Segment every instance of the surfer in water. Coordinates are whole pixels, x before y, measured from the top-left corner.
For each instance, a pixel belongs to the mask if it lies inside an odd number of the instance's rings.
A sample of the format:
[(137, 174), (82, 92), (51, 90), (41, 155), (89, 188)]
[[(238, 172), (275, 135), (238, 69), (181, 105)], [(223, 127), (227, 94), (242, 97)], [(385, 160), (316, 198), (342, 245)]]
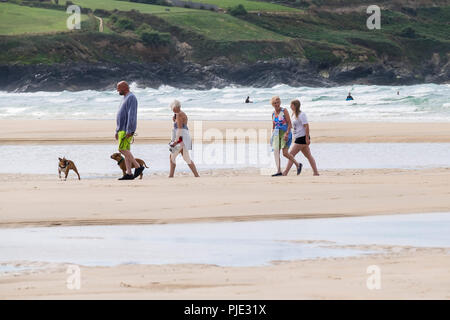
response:
[(351, 97), (351, 92), (349, 92), (347, 97), (346, 100), (347, 101), (354, 100), (352, 96)]
[(250, 101), (250, 97), (248, 95), (245, 101), (245, 103), (252, 103), (254, 102)]

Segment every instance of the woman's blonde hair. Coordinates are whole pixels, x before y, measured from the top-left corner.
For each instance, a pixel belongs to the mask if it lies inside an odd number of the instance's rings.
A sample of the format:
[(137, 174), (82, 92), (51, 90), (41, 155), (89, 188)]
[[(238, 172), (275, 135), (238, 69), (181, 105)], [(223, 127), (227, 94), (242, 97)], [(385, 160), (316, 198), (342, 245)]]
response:
[(273, 96), (271, 99), (271, 104), (273, 104), (276, 100), (280, 100), (281, 101), (280, 97), (278, 96)]
[(174, 100), (170, 105), (171, 110), (173, 111), (175, 107), (176, 108), (181, 108), (181, 104), (180, 101), (176, 100)]
[(301, 104), (299, 100), (297, 99), (291, 101), (291, 105), (294, 105), (295, 107), (295, 111), (294, 109), (293, 116), (295, 113), (295, 118), (299, 118), (298, 117), (301, 111), (300, 110)]

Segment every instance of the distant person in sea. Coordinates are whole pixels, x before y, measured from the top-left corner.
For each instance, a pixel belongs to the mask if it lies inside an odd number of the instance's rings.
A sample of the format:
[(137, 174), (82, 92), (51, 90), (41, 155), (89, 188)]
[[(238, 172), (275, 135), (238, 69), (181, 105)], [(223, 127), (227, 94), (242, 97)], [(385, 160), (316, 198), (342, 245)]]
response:
[(351, 94), (351, 92), (349, 92), (347, 97), (346, 100), (347, 101), (354, 100), (354, 99)]
[(274, 109), (272, 116), (273, 129), (272, 133), (271, 142), (277, 168), (277, 172), (271, 176), (282, 176), (280, 160), (280, 150), (282, 150), (284, 158), (285, 157), (296, 165), (297, 170), (301, 170), (301, 166), (297, 162), (293, 156), (288, 152), (290, 146), (292, 142), (292, 134), (291, 130), (292, 126), (290, 117), (288, 111), (284, 108), (281, 107), (281, 100), (277, 95), (271, 98), (271, 103)]
[(245, 101), (245, 103), (252, 103), (254, 102), (250, 101), (250, 97), (248, 96)]
[[(308, 160), (310, 164), (313, 171), (314, 176), (319, 176), (315, 160), (311, 153), (309, 146), (310, 144), (310, 133), (308, 120), (306, 114), (300, 110), (301, 104), (299, 100), (292, 100), (291, 105), (292, 115), (295, 141), (289, 153), (290, 153), (294, 159), (295, 157), (300, 150)], [(294, 162), (289, 160), (283, 175), (287, 176)], [(302, 166), (300, 162), (300, 171), (297, 167), (297, 175), (300, 174), (301, 168)]]
[(192, 150), (192, 142), (187, 124), (188, 122), (188, 118), (186, 114), (181, 110), (181, 104), (178, 100), (174, 100), (170, 106), (174, 114), (172, 119), (173, 121), (172, 140), (170, 144), (170, 148), (171, 152), (170, 157), (170, 169), (169, 178), (173, 178), (174, 176), (176, 165), (176, 160), (177, 156), (181, 153), (185, 161), (193, 173), (195, 177), (199, 177), (196, 167), (193, 161), (190, 159), (189, 150)]
[[(116, 120), (117, 124), (115, 138), (119, 144), (119, 152), (123, 154), (125, 160), (126, 170), (126, 174), (118, 180), (132, 180), (141, 175), (144, 170), (144, 166), (141, 166), (135, 159), (130, 150), (133, 137), (137, 127), (137, 114), (138, 102), (135, 96), (130, 90), (128, 83), (124, 81), (122, 81), (117, 84), (117, 90), (120, 95), (124, 96), (119, 109)], [(136, 168), (134, 174), (132, 174), (132, 167)]]

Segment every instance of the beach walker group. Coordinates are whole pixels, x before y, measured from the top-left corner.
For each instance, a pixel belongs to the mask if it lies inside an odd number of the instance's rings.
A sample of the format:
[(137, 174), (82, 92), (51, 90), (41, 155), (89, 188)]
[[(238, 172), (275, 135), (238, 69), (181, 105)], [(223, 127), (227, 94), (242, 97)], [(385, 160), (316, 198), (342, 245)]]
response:
[[(319, 175), (315, 160), (311, 153), (309, 146), (311, 142), (309, 126), (306, 114), (301, 111), (301, 104), (299, 100), (292, 100), (290, 106), (291, 116), (286, 108), (281, 107), (281, 97), (275, 96), (270, 100), (274, 110), (272, 114), (272, 128), (271, 145), (274, 153), (277, 170), (272, 176), (286, 176), (295, 163), (298, 176), (302, 169), (302, 164), (296, 161), (295, 156), (301, 151), (308, 160), (315, 176)], [(136, 160), (131, 151), (131, 147), (137, 127), (137, 114), (138, 102), (136, 96), (131, 92), (127, 82), (122, 81), (117, 84), (117, 92), (124, 97), (119, 108), (116, 119), (117, 123), (115, 137), (119, 145), (118, 149), (123, 156), (126, 168), (124, 175), (118, 180), (133, 180), (143, 174), (145, 167)], [(174, 177), (177, 157), (181, 154), (195, 177), (200, 177), (197, 169), (189, 154), (192, 149), (192, 141), (188, 127), (188, 117), (181, 109), (181, 103), (175, 99), (170, 105), (173, 115), (172, 119), (173, 123), (171, 142), (169, 146), (170, 153), (169, 158), (170, 168), (169, 179)], [(280, 157), (281, 152), (288, 161), (286, 168), (282, 172)], [(135, 168), (134, 173), (131, 171)]]

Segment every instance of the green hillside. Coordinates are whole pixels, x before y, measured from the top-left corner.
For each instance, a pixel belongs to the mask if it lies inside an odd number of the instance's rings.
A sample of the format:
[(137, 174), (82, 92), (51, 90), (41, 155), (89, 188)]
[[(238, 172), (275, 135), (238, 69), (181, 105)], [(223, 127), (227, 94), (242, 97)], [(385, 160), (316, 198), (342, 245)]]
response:
[[(130, 10), (130, 8), (137, 10), (143, 13), (150, 13), (165, 12), (166, 7), (162, 6), (133, 2), (132, 5), (128, 4), (126, 0), (78, 0), (74, 1), (71, 1), (82, 6), (94, 9), (99, 9), (112, 10), (116, 9), (121, 10)], [(297, 11), (298, 9), (266, 2), (246, 0), (198, 0), (197, 2), (216, 5), (221, 8), (226, 9), (241, 4), (249, 11)], [(187, 12), (193, 9), (174, 7), (170, 7), (170, 12)]]
[(253, 1), (249, 0), (199, 0), (195, 2), (198, 2), (216, 5), (221, 8), (227, 9), (227, 8), (235, 6), (242, 4), (247, 10), (252, 11), (268, 11), (272, 12), (297, 11), (297, 9), (293, 8), (272, 3), (272, 2)]
[[(110, 10), (111, 11), (116, 9), (121, 11), (138, 10), (142, 13), (149, 13), (151, 14), (164, 12), (168, 7), (163, 6), (132, 2), (117, 0), (72, 0), (71, 2), (86, 8)], [(169, 8), (172, 13), (193, 11), (191, 9), (174, 7)], [(64, 4), (67, 2), (63, 0), (59, 3)]]
[(159, 16), (172, 24), (200, 34), (210, 39), (224, 41), (257, 40), (285, 41), (288, 37), (276, 32), (271, 31), (248, 22), (229, 15), (210, 12), (193, 12), (181, 13), (174, 15), (167, 14)]
[[(233, 41), (244, 40), (284, 40), (286, 37), (257, 26), (246, 22), (227, 14), (211, 12), (206, 10), (199, 10), (175, 7), (169, 7), (124, 1), (112, 0), (74, 0), (72, 2), (86, 8), (96, 9), (128, 11), (132, 10), (136, 10), (142, 13), (150, 13), (158, 16), (177, 26), (182, 27), (215, 40)], [(227, 8), (234, 5), (243, 3), (253, 10), (280, 10), (291, 11), (291, 8), (262, 2), (250, 1), (230, 0), (222, 1), (208, 0), (203, 3), (218, 4)]]
[[(403, 1), (382, 1), (382, 30), (369, 30), (366, 26), (367, 14), (365, 10), (369, 0), (322, 0), (278, 1), (277, 5), (269, 1), (231, 0), (205, 0), (204, 3), (215, 4), (225, 9), (241, 4), (247, 9), (247, 13), (234, 16), (226, 11), (217, 12), (179, 7), (139, 3), (122, 0), (72, 0), (82, 7), (85, 21), (82, 30), (70, 32), (66, 29), (65, 1), (9, 0), (14, 3), (0, 3), (0, 46), (2, 50), (0, 63), (48, 63), (70, 61), (86, 61), (90, 62), (113, 61), (116, 54), (126, 61), (180, 60), (206, 64), (217, 62), (232, 64), (271, 60), (286, 57), (312, 64), (319, 70), (361, 63), (395, 64), (412, 69), (429, 63), (442, 66), (449, 61), (450, 43), (449, 29), (450, 7), (445, 1), (419, 0), (411, 7)], [(133, 43), (132, 55), (127, 56), (122, 45)], [(103, 19), (104, 33), (99, 35), (99, 18)], [(48, 51), (37, 44), (47, 43)], [(54, 37), (51, 33), (62, 32), (62, 36)], [(37, 34), (25, 38), (26, 33)], [(79, 37), (78, 33), (89, 33)], [(92, 44), (93, 39), (101, 42)], [(60, 50), (61, 47), (74, 49)], [(105, 33), (111, 36), (105, 39)]]
[[(9, 3), (0, 3), (0, 34), (7, 35), (15, 35), (29, 33), (43, 33), (63, 31), (67, 31), (66, 21), (69, 16), (63, 11), (53, 10), (38, 8), (32, 8)], [(81, 19), (86, 18), (84, 15)]]

